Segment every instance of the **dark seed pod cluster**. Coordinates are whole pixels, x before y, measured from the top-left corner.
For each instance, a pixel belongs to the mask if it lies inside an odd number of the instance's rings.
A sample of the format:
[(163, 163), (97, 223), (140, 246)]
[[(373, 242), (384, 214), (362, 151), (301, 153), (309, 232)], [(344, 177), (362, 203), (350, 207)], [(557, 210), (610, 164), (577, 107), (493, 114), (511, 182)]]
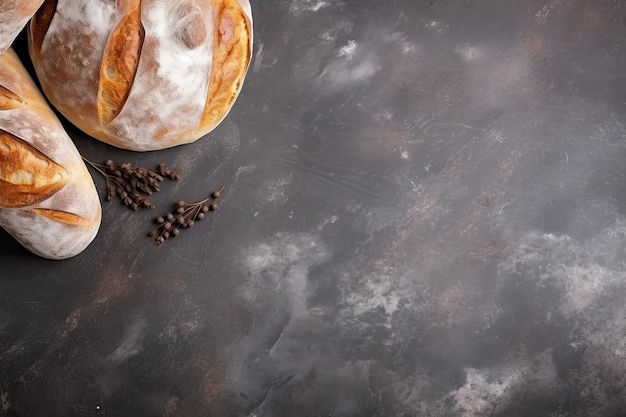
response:
[(134, 167), (129, 163), (115, 164), (111, 159), (102, 164), (95, 163), (83, 157), (83, 160), (105, 177), (106, 181), (107, 197), (107, 201), (111, 201), (114, 197), (119, 197), (126, 206), (136, 211), (139, 207), (150, 208), (155, 207), (146, 196), (156, 192), (160, 191), (160, 183), (166, 178), (173, 180), (181, 179), (179, 174), (168, 168), (162, 163), (154, 170), (150, 170), (142, 167)]
[(223, 192), (224, 186), (220, 186), (217, 190), (212, 193), (208, 198), (197, 202), (188, 204), (181, 200), (175, 203), (173, 210), (165, 215), (156, 218), (157, 228), (148, 234), (154, 238), (157, 245), (161, 245), (169, 238), (178, 236), (181, 229), (186, 229), (194, 226), (196, 221), (204, 219), (207, 212), (214, 211), (218, 209), (217, 201)]

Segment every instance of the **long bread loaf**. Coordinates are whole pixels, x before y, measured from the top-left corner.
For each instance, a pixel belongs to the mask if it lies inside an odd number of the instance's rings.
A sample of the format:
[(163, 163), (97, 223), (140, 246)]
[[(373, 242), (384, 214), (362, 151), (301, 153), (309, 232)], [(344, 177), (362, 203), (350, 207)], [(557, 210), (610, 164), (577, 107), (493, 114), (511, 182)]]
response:
[(98, 195), (91, 177), (78, 151), (13, 50), (9, 49), (0, 55), (0, 225), (5, 229), (25, 247), (40, 256), (51, 259), (62, 259), (72, 257), (83, 251), (95, 237), (101, 221), (101, 208)]

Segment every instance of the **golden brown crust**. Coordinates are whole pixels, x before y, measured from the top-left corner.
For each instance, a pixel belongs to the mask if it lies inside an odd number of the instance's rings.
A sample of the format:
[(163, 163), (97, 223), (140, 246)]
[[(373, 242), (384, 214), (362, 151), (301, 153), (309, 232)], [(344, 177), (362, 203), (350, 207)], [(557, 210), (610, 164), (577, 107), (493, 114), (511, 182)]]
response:
[[(0, 128), (28, 143), (46, 156), (62, 165), (67, 169), (75, 173), (77, 167), (84, 165), (81, 160), (76, 161), (68, 156), (69, 150), (64, 146), (59, 146), (59, 142), (67, 140), (67, 135), (63, 130), (62, 126), (40, 91), (28, 73), (23, 67), (19, 59), (13, 50), (9, 49), (0, 55), (0, 86), (9, 91), (23, 101), (26, 105), (0, 111)], [(42, 129), (47, 129), (54, 137), (47, 137), (41, 134)]]
[(213, 59), (206, 105), (197, 129), (198, 132), (207, 132), (213, 129), (223, 118), (228, 111), (239, 92), (251, 58), (251, 48), (250, 44), (251, 30), (251, 24), (236, 0), (211, 0), (214, 8), (215, 31), (213, 43)]
[(34, 58), (38, 59), (43, 41), (56, 11), (58, 0), (46, 0), (32, 17), (29, 30), (31, 41), (32, 49), (35, 55)]
[(19, 241), (27, 249), (43, 257), (51, 259), (63, 259), (74, 256), (83, 251), (96, 235), (101, 221), (101, 209), (98, 195), (91, 177), (76, 148), (14, 52), (10, 49), (0, 55), (0, 91), (7, 92), (13, 104), (7, 104), (4, 110), (0, 110), (0, 225)]
[(158, 150), (195, 141), (213, 129), (228, 113), (240, 90), (251, 59), (252, 39), (252, 18), (248, 0), (78, 0), (58, 2), (56, 14), (51, 0), (46, 0), (47, 11), (41, 13), (30, 26), (30, 50), (36, 72), (46, 96), (65, 117), (89, 135), (117, 147), (139, 151)]
[(9, 110), (25, 106), (27, 105), (26, 101), (8, 89), (0, 85), (0, 110)]
[(79, 216), (75, 214), (59, 210), (39, 208), (33, 208), (28, 210), (39, 215), (50, 219), (60, 223), (75, 227), (89, 227), (93, 224), (89, 219)]
[(5, 131), (0, 129), (0, 207), (9, 208), (16, 208), (28, 206), (46, 200), (65, 186), (71, 177), (71, 173), (26, 142)]
[(140, 0), (133, 0), (130, 10), (118, 23), (114, 28), (108, 40), (101, 65), (98, 98), (98, 111), (102, 125), (108, 125), (119, 113), (127, 99), (130, 89), (136, 73), (142, 46), (145, 35), (141, 19)]

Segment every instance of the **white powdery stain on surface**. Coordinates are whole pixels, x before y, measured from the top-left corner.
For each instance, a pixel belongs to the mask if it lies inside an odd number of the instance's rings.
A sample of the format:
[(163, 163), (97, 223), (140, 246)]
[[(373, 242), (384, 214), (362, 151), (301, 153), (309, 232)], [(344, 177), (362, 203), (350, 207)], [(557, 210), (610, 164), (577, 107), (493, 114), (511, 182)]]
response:
[(241, 290), (242, 297), (251, 302), (258, 301), (268, 291), (280, 294), (285, 297), (291, 307), (292, 312), (296, 315), (307, 313), (306, 299), (309, 270), (313, 267), (322, 263), (330, 258), (330, 252), (317, 235), (302, 233), (288, 234), (278, 233), (268, 242), (259, 243), (244, 250), (244, 265), (250, 276), (250, 280)]
[(501, 402), (510, 394), (511, 388), (515, 383), (521, 380), (522, 372), (516, 369), (508, 369), (488, 370), (469, 368), (465, 370), (466, 372), (466, 383), (451, 394), (456, 401), (455, 411), (459, 412), (461, 417), (469, 417), (488, 416), (493, 409), (496, 403)]
[(286, 204), (289, 199), (288, 187), (292, 182), (292, 175), (290, 175), (265, 182), (259, 186), (255, 192), (256, 196), (254, 199), (258, 203), (253, 206), (255, 216), (261, 215), (265, 215), (269, 213), (274, 213)]
[[(364, 43), (356, 39), (351, 40), (337, 47), (330, 39), (336, 38), (338, 32), (334, 30), (323, 35), (321, 44), (303, 56), (301, 60), (294, 63), (293, 74), (298, 83), (312, 85), (320, 95), (333, 94), (353, 87), (357, 84), (369, 83), (374, 76), (385, 66), (385, 62), (376, 51), (384, 47), (388, 48), (397, 47), (395, 38), (391, 39), (389, 36), (373, 37)], [(320, 62), (325, 63), (320, 69)]]
[(427, 22), (425, 26), (430, 30), (439, 33), (443, 32), (444, 28), (444, 26), (441, 21), (432, 20), (428, 22)]
[(141, 344), (145, 336), (146, 321), (142, 318), (136, 318), (125, 331), (121, 342), (108, 358), (109, 361), (116, 365), (121, 363), (140, 352), (142, 348)]
[(546, 23), (550, 15), (556, 8), (560, 6), (561, 0), (550, 0), (534, 15), (537, 21), (542, 24)]
[(596, 323), (591, 323), (586, 326), (589, 330), (588, 338), (594, 345), (604, 347), (610, 350), (616, 356), (622, 358), (626, 358), (626, 340), (623, 336), (626, 332), (626, 307), (622, 304), (618, 304), (613, 310), (610, 316), (596, 319)]
[(392, 275), (381, 275), (376, 279), (366, 280), (359, 292), (350, 292), (344, 295), (344, 303), (351, 307), (351, 312), (357, 317), (381, 308), (384, 310), (386, 316), (390, 317), (397, 311), (401, 297), (400, 293), (395, 289)]
[(246, 263), (247, 269), (251, 274), (255, 275), (271, 267), (276, 262), (278, 255), (272, 246), (266, 243), (262, 243), (250, 249), (246, 258)]
[[(381, 261), (357, 271), (349, 269), (341, 273), (341, 303), (340, 315), (342, 319), (350, 321), (355, 319), (359, 320), (373, 314), (381, 319), (377, 323), (389, 329), (393, 326), (394, 314), (402, 308), (410, 309), (413, 313), (417, 313), (424, 310), (430, 304), (430, 289), (428, 284), (422, 280), (417, 272)], [(361, 322), (367, 324), (368, 318)], [(396, 336), (401, 338), (401, 334)]]
[(593, 344), (603, 346), (611, 350), (615, 355), (626, 356), (626, 341), (622, 336), (626, 331), (626, 310), (619, 295), (626, 293), (626, 261), (623, 247), (626, 240), (626, 221), (620, 220), (600, 231), (595, 238), (585, 241), (579, 241), (568, 236), (537, 233), (529, 233), (521, 238), (509, 257), (499, 265), (499, 274), (507, 279), (521, 279), (534, 281), (538, 289), (554, 287), (561, 291), (560, 305), (556, 306), (564, 317), (576, 317), (581, 335)]
[(482, 57), (483, 55), (482, 51), (478, 48), (474, 46), (464, 46), (455, 48), (455, 53), (459, 55), (466, 61), (471, 61)]
[(293, 0), (289, 10), (293, 13), (298, 13), (308, 11), (316, 12), (325, 7), (330, 6), (330, 3), (326, 1), (316, 0)]
[(252, 67), (253, 72), (256, 73), (261, 69), (261, 66), (263, 58), (263, 52), (264, 44), (259, 42)]
[(387, 109), (383, 109), (373, 114), (373, 118), (377, 123), (381, 123), (384, 124), (392, 121), (394, 116), (394, 114), (391, 110)]
[[(612, 287), (618, 284), (626, 283), (626, 271), (612, 269), (606, 261), (616, 256), (616, 251), (610, 247), (622, 243), (606, 241), (608, 234), (587, 244), (583, 244), (566, 235), (560, 235), (536, 233), (530, 233), (523, 237), (507, 261), (500, 265), (500, 273), (514, 273), (528, 270), (540, 287), (555, 284), (563, 289), (563, 303), (560, 310), (569, 316), (581, 313), (589, 308)], [(618, 228), (623, 229), (625, 225), (619, 225)]]
[(292, 180), (292, 176), (291, 173), (288, 177), (281, 178), (274, 182), (270, 183), (263, 187), (263, 193), (264, 199), (268, 202), (279, 203), (283, 203), (287, 201), (288, 197), (285, 190), (286, 186), (291, 184)]
[(340, 49), (338, 53), (338, 57), (344, 57), (348, 60), (351, 60), (354, 56), (358, 46), (357, 42), (353, 40), (349, 40), (347, 44), (340, 48)]
[(341, 61), (335, 61), (326, 67), (321, 74), (318, 81), (320, 85), (324, 86), (328, 89), (344, 89), (361, 82), (365, 83), (369, 81), (379, 70), (378, 58), (374, 55), (365, 57), (362, 59), (355, 59), (356, 54), (353, 54), (350, 59), (345, 59)]

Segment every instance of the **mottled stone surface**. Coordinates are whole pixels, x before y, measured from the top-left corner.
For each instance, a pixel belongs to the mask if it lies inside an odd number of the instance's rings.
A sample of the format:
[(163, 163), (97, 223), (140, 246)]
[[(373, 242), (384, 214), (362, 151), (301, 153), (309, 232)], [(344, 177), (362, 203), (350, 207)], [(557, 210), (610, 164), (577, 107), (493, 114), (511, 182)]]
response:
[[(254, 1), (255, 43), (254, 59), (240, 98), (222, 126), (199, 142), (163, 152), (139, 154), (117, 150), (90, 139), (67, 125), (83, 155), (95, 160), (112, 159), (150, 167), (163, 160), (181, 172), (183, 180), (165, 184), (153, 199), (158, 209), (133, 213), (116, 202), (104, 204), (102, 231), (82, 255), (64, 262), (45, 261), (27, 253), (3, 231), (0, 237), (0, 412), (12, 417), (133, 416), (226, 416), (259, 417), (308, 416), (549, 417), (624, 416), (626, 401), (626, 3), (615, 0), (401, 0), (323, 1)], [(158, 248), (145, 236), (154, 218), (180, 197), (190, 202), (204, 197), (220, 183), (226, 186), (220, 211)]]

